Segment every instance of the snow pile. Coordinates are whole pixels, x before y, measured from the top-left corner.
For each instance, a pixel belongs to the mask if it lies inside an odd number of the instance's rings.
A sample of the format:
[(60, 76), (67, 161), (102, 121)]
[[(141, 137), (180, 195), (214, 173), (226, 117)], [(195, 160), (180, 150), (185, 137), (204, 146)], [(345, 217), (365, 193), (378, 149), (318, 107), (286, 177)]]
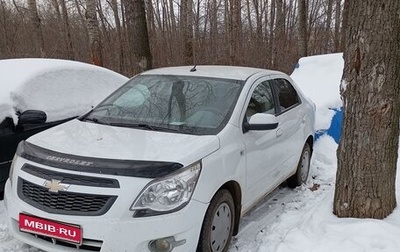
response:
[(297, 67), (291, 75), (291, 77), (302, 90), (304, 94), (310, 98), (316, 105), (316, 116), (318, 119), (316, 122), (316, 130), (324, 129), (328, 129), (335, 112), (333, 109), (338, 109), (342, 107), (342, 102), (340, 96), (339, 89), (343, 71), (344, 61), (341, 53), (321, 55), (305, 57), (300, 59)]
[[(312, 162), (311, 178), (307, 187), (300, 188), (294, 200), (285, 203), (283, 213), (270, 227), (266, 227), (263, 238), (253, 251), (264, 252), (361, 252), (377, 251), (396, 252), (400, 247), (400, 212), (398, 208), (387, 218), (383, 220), (367, 219), (339, 218), (332, 214), (335, 176), (336, 170), (336, 151), (337, 145), (331, 137), (324, 135), (315, 143), (315, 151)], [(309, 188), (315, 188), (318, 183), (318, 189), (314, 191)]]
[(79, 115), (87, 111), (102, 100), (129, 79), (117, 73), (107, 69), (84, 63), (72, 61), (51, 59), (10, 59), (6, 60), (0, 60), (0, 123), (6, 117), (11, 117), (17, 122), (16, 112), (22, 112), (28, 109), (33, 109), (42, 110), (46, 112), (49, 122)]

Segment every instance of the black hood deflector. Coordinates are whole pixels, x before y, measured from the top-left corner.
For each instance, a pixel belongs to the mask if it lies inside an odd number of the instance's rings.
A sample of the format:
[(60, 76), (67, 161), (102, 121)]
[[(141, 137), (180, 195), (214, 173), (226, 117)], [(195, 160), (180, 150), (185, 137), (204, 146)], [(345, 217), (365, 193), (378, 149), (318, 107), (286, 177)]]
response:
[(21, 141), (17, 149), (17, 155), (31, 161), (61, 169), (98, 174), (103, 174), (125, 176), (147, 178), (159, 178), (170, 174), (178, 170), (184, 166), (181, 163), (153, 161), (131, 160), (107, 159), (73, 155), (57, 152), (34, 145), (25, 141)]

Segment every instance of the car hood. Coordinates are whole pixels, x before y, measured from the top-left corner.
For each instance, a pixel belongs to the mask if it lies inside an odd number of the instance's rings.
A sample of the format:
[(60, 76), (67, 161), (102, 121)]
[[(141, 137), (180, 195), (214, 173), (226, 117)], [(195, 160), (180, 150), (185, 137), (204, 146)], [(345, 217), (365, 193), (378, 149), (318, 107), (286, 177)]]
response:
[(83, 122), (76, 119), (44, 131), (29, 138), (27, 142), (42, 148), (50, 150), (54, 152), (82, 157), (87, 157), (103, 159), (131, 160), (144, 161), (177, 162), (185, 166), (197, 161), (219, 149), (219, 137), (207, 135), (203, 136), (144, 130), (95, 124), (90, 122)]

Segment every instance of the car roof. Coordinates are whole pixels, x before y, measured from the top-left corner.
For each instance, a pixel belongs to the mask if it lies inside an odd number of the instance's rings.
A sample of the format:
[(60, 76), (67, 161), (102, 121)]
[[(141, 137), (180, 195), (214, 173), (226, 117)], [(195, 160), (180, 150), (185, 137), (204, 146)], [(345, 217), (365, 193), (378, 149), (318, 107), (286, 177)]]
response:
[[(253, 75), (261, 73), (266, 75), (273, 74), (282, 74), (281, 72), (270, 70), (257, 68), (247, 67), (234, 66), (212, 65), (201, 65), (197, 66), (182, 66), (162, 68), (155, 69), (147, 71), (140, 75), (175, 75), (194, 76), (205, 77), (222, 78), (238, 80), (245, 80)], [(195, 69), (195, 71), (191, 71), (191, 69)]]

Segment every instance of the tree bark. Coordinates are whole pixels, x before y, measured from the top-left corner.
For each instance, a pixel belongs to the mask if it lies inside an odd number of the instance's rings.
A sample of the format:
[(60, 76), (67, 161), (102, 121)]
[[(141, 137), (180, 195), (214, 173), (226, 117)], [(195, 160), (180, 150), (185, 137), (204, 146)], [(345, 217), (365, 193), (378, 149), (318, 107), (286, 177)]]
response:
[(341, 93), (344, 105), (344, 121), (342, 137), (337, 151), (338, 165), (333, 213), (340, 217), (373, 218), (381, 219), (387, 217), (396, 206), (395, 185), (399, 135), (400, 98), (400, 52), (399, 48), (400, 40), (400, 2), (396, 0), (353, 0), (346, 1), (345, 10), (351, 18), (346, 29), (346, 43), (344, 77), (341, 87)]
[(307, 56), (307, 15), (306, 0), (299, 0), (298, 3), (298, 35), (299, 39), (298, 40), (298, 46), (299, 58)]
[(239, 63), (240, 55), (241, 35), (242, 37), (241, 30), (241, 1), (239, 0), (230, 0), (230, 64), (233, 65), (238, 65)]
[(86, 0), (86, 16), (87, 24), (89, 39), (89, 44), (91, 59), (92, 63), (96, 65), (103, 66), (102, 51), (100, 36), (99, 27), (97, 18), (96, 7), (96, 0)]
[(146, 70), (150, 69), (152, 66), (152, 57), (150, 49), (147, 26), (147, 22), (145, 12), (145, 5), (144, 0), (125, 0), (125, 8), (127, 24), (128, 37), (129, 43), (132, 49), (132, 74), (137, 74)]
[(193, 5), (192, 6), (193, 2), (192, 0), (181, 0), (181, 20), (180, 18), (181, 30), (182, 38), (184, 46), (184, 64), (186, 65), (190, 65), (194, 64), (193, 49), (193, 13), (192, 9)]

